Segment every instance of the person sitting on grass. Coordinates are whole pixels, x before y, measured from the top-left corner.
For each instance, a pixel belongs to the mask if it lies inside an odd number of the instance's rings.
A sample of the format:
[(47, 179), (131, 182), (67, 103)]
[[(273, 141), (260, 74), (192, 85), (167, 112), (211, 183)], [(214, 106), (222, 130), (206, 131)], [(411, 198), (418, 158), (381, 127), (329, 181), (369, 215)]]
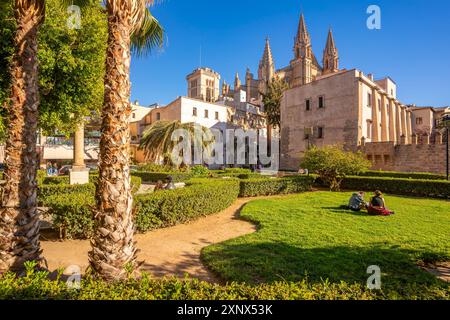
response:
[(368, 209), (368, 213), (372, 215), (378, 215), (387, 216), (391, 215), (395, 213), (394, 211), (391, 211), (386, 208), (385, 200), (384, 200), (382, 192), (378, 190), (376, 190), (374, 196), (371, 200)]
[(368, 205), (365, 201), (364, 198), (364, 192), (361, 191), (357, 193), (353, 193), (353, 194), (349, 200), (348, 207), (351, 210), (357, 212), (361, 210), (362, 209), (367, 209)]
[(173, 177), (171, 176), (166, 177), (167, 183), (164, 189), (167, 190), (175, 190), (176, 188), (173, 182)]
[(164, 190), (164, 185), (162, 181), (160, 180), (158, 180), (155, 186), (154, 191)]

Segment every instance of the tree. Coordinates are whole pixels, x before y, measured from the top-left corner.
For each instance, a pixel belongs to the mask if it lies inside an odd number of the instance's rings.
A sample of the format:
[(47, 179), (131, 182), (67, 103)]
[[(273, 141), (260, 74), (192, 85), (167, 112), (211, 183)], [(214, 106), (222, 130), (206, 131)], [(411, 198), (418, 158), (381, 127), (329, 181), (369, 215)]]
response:
[(37, 209), (37, 186), (36, 177), (39, 159), (36, 150), (39, 97), (38, 87), (37, 36), (39, 28), (44, 19), (45, 5), (45, 0), (15, 0), (13, 5), (16, 29), (14, 39), (14, 50), (10, 69), (11, 91), (10, 98), (6, 105), (8, 117), (8, 134), (5, 151), (5, 170), (4, 175), (7, 182), (4, 188), (0, 210), (0, 271), (22, 269), (24, 262), (31, 260), (42, 262), (41, 251), (39, 241), (39, 215)]
[[(192, 123), (182, 123), (179, 121), (157, 121), (150, 126), (144, 133), (142, 140), (141, 138), (140, 148), (143, 149), (147, 160), (154, 162), (161, 158), (164, 160), (164, 164), (169, 165), (174, 165), (171, 160), (170, 156), (179, 141), (173, 141), (172, 138), (173, 134), (178, 130), (185, 130), (191, 139), (192, 143), (196, 143), (204, 149), (209, 150), (213, 138), (208, 128)], [(189, 165), (182, 160), (182, 165)], [(198, 129), (200, 134), (195, 134)]]
[(127, 276), (127, 270), (138, 268), (135, 244), (133, 240), (134, 229), (132, 215), (132, 200), (130, 178), (129, 157), (130, 139), (129, 124), (131, 112), (130, 99), (130, 77), (131, 47), (133, 39), (136, 46), (134, 50), (137, 54), (143, 54), (155, 45), (160, 45), (163, 40), (163, 31), (157, 20), (152, 16), (147, 6), (152, 1), (136, 0), (106, 0), (106, 9), (108, 20), (108, 38), (106, 56), (106, 65), (104, 102), (101, 113), (102, 117), (100, 149), (99, 176), (97, 188), (96, 221), (97, 226), (91, 243), (93, 248), (89, 253), (90, 266), (97, 275), (106, 280), (120, 279)]
[(38, 57), (40, 65), (39, 74), (39, 80), (41, 100), (40, 111), (40, 126), (46, 135), (52, 135), (56, 132), (70, 136), (86, 117), (98, 117), (103, 101), (104, 90), (105, 60), (107, 37), (107, 26), (106, 13), (98, 0), (75, 1), (72, 3), (81, 5), (81, 25), (79, 29), (67, 27), (67, 22), (70, 16), (62, 0), (46, 0), (47, 8), (45, 22), (42, 26), (39, 35), (39, 44)]
[(300, 165), (302, 168), (306, 168), (312, 172), (317, 173), (325, 184), (329, 186), (331, 191), (339, 191), (342, 180), (348, 175), (358, 174), (369, 169), (371, 164), (364, 156), (361, 152), (356, 153), (344, 151), (342, 147), (337, 145), (331, 145), (318, 148), (320, 147), (313, 146), (308, 150), (305, 153)]
[(280, 128), (280, 123), (281, 117), (280, 108), (283, 95), (285, 90), (287, 90), (289, 87), (285, 80), (275, 77), (270, 82), (267, 87), (266, 93), (261, 93), (264, 99), (262, 100), (267, 118), (268, 124), (276, 128)]

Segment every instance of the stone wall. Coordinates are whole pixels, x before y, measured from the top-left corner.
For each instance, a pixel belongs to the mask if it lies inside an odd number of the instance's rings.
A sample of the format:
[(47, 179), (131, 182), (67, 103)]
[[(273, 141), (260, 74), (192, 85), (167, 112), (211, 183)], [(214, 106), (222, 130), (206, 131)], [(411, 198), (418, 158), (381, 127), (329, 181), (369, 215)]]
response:
[(417, 144), (414, 135), (411, 144), (395, 144), (392, 142), (366, 143), (361, 148), (373, 165), (371, 169), (378, 170), (408, 172), (426, 172), (442, 174), (446, 174), (446, 144), (439, 137), (429, 143), (427, 137), (421, 139)]

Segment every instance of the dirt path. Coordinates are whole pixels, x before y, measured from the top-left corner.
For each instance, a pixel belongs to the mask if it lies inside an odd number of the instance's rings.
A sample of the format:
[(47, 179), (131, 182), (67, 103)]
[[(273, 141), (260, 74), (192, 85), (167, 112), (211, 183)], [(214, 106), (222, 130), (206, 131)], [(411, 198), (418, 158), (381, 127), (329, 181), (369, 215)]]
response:
[[(183, 277), (185, 273), (193, 277), (212, 282), (217, 282), (217, 280), (200, 261), (200, 252), (203, 247), (254, 232), (256, 229), (254, 225), (248, 222), (238, 219), (241, 208), (248, 202), (258, 198), (239, 198), (232, 206), (219, 213), (205, 217), (191, 223), (157, 230), (143, 234), (136, 235), (137, 246), (140, 250), (138, 257), (139, 261), (145, 261), (141, 268), (155, 276), (168, 276), (173, 275)], [(88, 265), (88, 258), (87, 253), (90, 249), (89, 240), (48, 241), (41, 240), (44, 256), (47, 260), (48, 266), (51, 271), (61, 268), (66, 268), (71, 265), (78, 265), (83, 272)]]

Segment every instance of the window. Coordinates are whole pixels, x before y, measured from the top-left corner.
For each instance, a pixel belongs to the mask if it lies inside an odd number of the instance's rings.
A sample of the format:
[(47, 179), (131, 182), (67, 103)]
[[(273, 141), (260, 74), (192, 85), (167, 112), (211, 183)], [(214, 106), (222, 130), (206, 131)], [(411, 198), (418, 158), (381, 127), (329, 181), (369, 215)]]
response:
[(381, 99), (378, 99), (378, 108), (381, 113)]
[(215, 120), (219, 120), (219, 112), (215, 112)]
[(306, 102), (306, 111), (310, 111), (310, 99), (307, 99)]
[(370, 139), (371, 139), (372, 135), (372, 122), (371, 120), (367, 120), (367, 138)]
[(324, 106), (324, 97), (322, 96), (320, 97), (319, 98), (319, 108), (323, 108)]
[(197, 108), (195, 107), (193, 107), (193, 111), (192, 115), (195, 116), (197, 116)]
[(158, 122), (161, 118), (161, 116), (159, 112), (157, 113), (156, 114), (156, 119)]
[(192, 82), (191, 80), (191, 88), (197, 87), (197, 80), (193, 80)]
[(318, 139), (322, 139), (324, 136), (323, 127), (318, 127), (317, 136)]
[(367, 105), (368, 107), (372, 107), (372, 94), (370, 93), (368, 93), (367, 100), (368, 98)]
[(204, 112), (204, 116), (205, 118), (209, 118), (209, 115), (208, 110), (205, 110)]
[(136, 116), (135, 113), (132, 113), (132, 119), (135, 119)]
[(416, 118), (416, 125), (420, 125), (423, 124), (423, 119), (421, 117), (417, 117), (419, 118)]

